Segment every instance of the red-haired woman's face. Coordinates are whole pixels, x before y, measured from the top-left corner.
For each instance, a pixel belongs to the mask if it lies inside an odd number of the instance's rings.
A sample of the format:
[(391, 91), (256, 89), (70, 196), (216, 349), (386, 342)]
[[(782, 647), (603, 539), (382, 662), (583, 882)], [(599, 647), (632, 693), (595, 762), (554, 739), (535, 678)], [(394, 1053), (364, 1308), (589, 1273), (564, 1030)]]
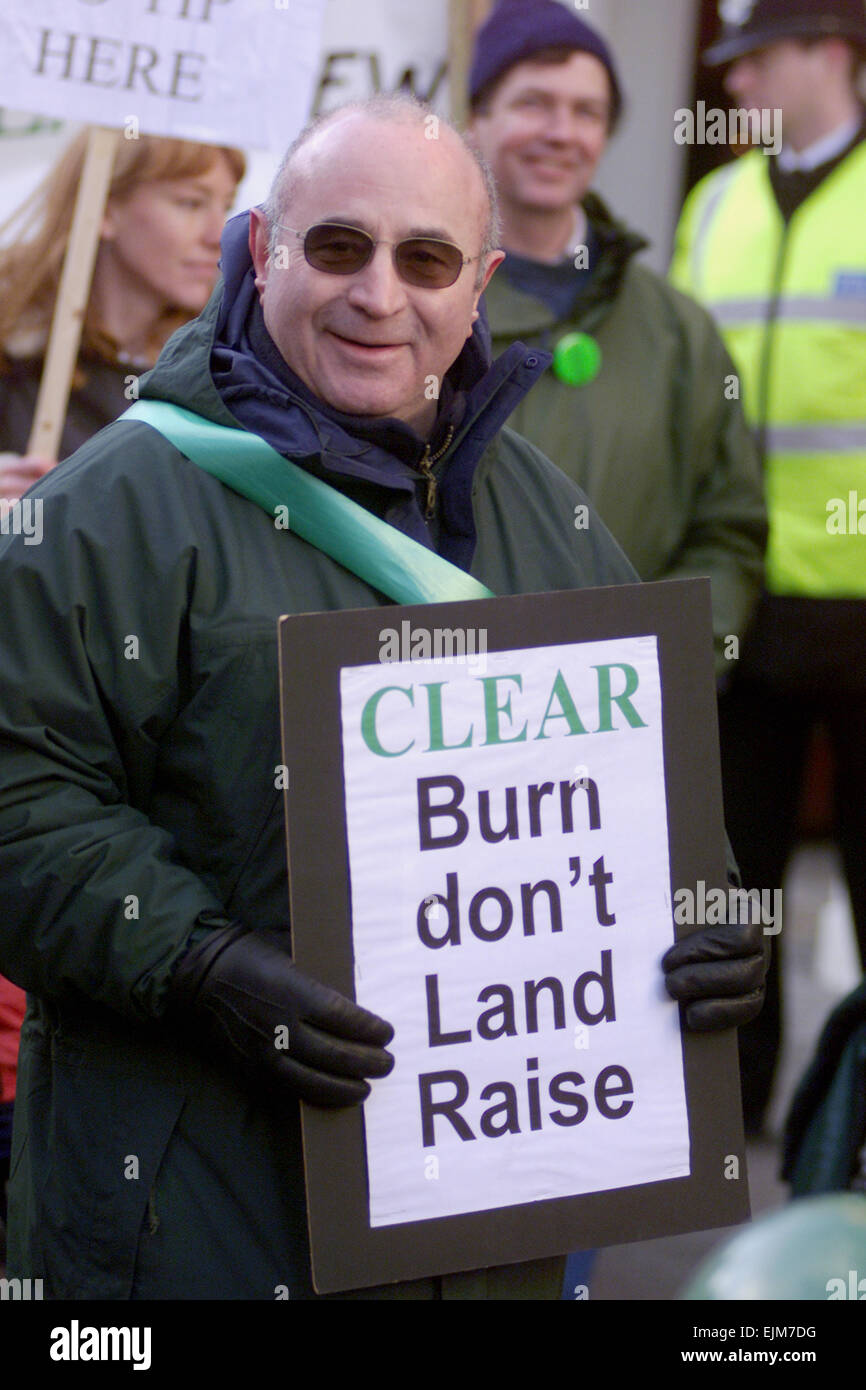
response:
[(176, 180), (144, 182), (122, 201), (109, 201), (102, 228), (102, 245), (110, 266), (113, 287), (152, 299), (159, 310), (175, 307), (198, 314), (207, 302), (216, 278), (221, 233), (236, 192), (236, 180), (224, 156), (220, 154), (207, 172)]

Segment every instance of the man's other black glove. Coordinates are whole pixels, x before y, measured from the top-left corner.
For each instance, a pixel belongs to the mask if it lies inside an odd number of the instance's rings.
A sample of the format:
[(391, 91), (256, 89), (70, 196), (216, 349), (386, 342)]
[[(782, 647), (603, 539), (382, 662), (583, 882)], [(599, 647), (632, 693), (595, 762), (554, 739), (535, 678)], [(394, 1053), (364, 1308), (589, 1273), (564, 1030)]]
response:
[(760, 923), (718, 925), (698, 930), (677, 943), (666, 952), (661, 962), (668, 993), (683, 1005), (687, 1027), (694, 1031), (718, 1030), (744, 1025), (758, 1014), (763, 1003), (765, 978), (769, 957), (769, 945)]
[(371, 1090), (364, 1077), (383, 1077), (391, 1071), (395, 1059), (384, 1049), (394, 1036), (391, 1025), (334, 990), (304, 975), (296, 968), (279, 934), (232, 925), (212, 932), (191, 947), (179, 961), (172, 978), (169, 1012), (210, 1049), (214, 1047), (270, 1090), (283, 1090), (321, 1107), (349, 1106), (362, 1102)]

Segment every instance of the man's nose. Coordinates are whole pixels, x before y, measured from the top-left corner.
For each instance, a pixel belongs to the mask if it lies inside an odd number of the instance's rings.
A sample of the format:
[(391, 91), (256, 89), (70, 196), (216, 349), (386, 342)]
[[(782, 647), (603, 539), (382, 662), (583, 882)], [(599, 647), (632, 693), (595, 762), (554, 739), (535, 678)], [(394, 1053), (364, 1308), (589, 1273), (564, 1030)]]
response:
[(544, 128), (544, 136), (552, 142), (559, 144), (573, 144), (579, 139), (581, 132), (581, 122), (578, 116), (567, 107), (556, 105), (548, 114)]
[(348, 302), (376, 317), (388, 317), (402, 309), (406, 303), (406, 287), (398, 275), (394, 259), (394, 250), (391, 244), (382, 242), (377, 245), (370, 260), (362, 270), (353, 275), (347, 293)]

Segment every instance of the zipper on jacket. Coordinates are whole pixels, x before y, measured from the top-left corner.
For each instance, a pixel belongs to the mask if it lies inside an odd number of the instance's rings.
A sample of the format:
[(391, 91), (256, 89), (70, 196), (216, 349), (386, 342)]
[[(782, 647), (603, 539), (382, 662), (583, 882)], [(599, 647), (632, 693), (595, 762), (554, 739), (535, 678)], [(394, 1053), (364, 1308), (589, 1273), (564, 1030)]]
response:
[(446, 453), (452, 441), (454, 433), (454, 425), (449, 425), (444, 443), (436, 453), (431, 455), (429, 442), (425, 444), (424, 453), (418, 464), (419, 471), (423, 474), (427, 486), (425, 512), (425, 518), (428, 522), (434, 517), (436, 508), (437, 480), (432, 470), (432, 466)]

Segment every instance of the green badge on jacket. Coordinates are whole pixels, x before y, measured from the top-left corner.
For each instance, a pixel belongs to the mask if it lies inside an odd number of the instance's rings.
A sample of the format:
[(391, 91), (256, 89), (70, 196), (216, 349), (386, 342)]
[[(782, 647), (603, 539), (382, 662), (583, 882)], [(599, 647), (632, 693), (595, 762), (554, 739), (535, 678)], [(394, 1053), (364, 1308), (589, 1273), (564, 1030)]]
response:
[(580, 386), (590, 383), (599, 373), (602, 357), (600, 348), (596, 339), (583, 332), (570, 332), (562, 337), (555, 346), (553, 356), (553, 371), (558, 379), (569, 385)]

